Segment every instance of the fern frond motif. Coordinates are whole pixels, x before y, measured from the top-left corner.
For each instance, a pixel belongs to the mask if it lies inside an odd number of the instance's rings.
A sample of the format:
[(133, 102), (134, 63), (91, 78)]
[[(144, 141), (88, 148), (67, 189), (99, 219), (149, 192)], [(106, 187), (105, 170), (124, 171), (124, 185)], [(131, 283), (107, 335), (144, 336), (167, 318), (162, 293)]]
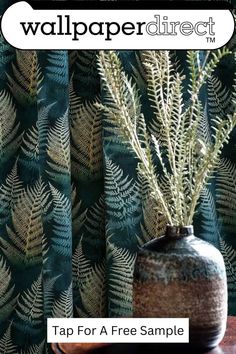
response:
[(232, 97), (228, 89), (222, 85), (221, 81), (216, 77), (213, 76), (208, 79), (208, 106), (210, 118), (219, 117), (224, 117), (226, 113), (230, 113), (230, 108), (232, 108), (231, 102), (232, 98)]
[(0, 187), (0, 221), (3, 225), (7, 222), (11, 215), (11, 210), (16, 202), (21, 193), (23, 189), (23, 184), (19, 177), (17, 169), (17, 162), (16, 162), (8, 176), (6, 178), (5, 183), (3, 183)]
[(73, 302), (72, 287), (72, 283), (68, 288), (68, 289), (62, 292), (61, 293), (57, 300), (54, 301), (52, 316), (56, 318), (69, 318), (73, 316)]
[(83, 211), (81, 211), (82, 201), (80, 200), (77, 201), (77, 191), (76, 187), (72, 186), (72, 192), (71, 196), (72, 206), (72, 221), (73, 237), (76, 236), (79, 231), (84, 224), (86, 219), (87, 209), (86, 209)]
[(0, 239), (0, 243), (3, 251), (7, 258), (14, 264), (21, 266), (30, 266), (41, 262), (42, 252), (42, 239), (44, 235), (42, 220), (42, 215), (43, 209), (47, 202), (49, 196), (45, 189), (45, 185), (39, 180), (32, 186), (23, 191), (14, 206), (12, 212), (12, 227), (7, 226), (7, 231), (10, 242), (2, 238)]
[(82, 200), (78, 200), (77, 202), (77, 189), (72, 183), (72, 191), (71, 195), (72, 207), (72, 217), (73, 223), (77, 223), (79, 224), (78, 229), (80, 229), (84, 223), (84, 222), (86, 218), (87, 209), (82, 213), (79, 212), (81, 208), (82, 202)]
[(144, 243), (150, 241), (152, 238), (160, 236), (162, 234), (162, 221), (165, 223), (164, 228), (166, 224), (165, 216), (161, 213), (159, 213), (159, 208), (158, 204), (155, 199), (151, 197), (150, 190), (150, 186), (146, 179), (138, 175), (138, 186), (140, 193), (140, 197), (142, 209), (142, 216), (140, 225), (141, 233), (140, 231), (135, 235), (137, 240), (137, 244), (141, 247)]
[[(83, 306), (83, 310), (86, 314), (86, 317), (105, 317), (106, 313), (106, 288), (105, 267), (105, 262), (100, 264), (96, 264), (90, 268), (90, 272), (88, 276), (79, 282), (81, 286), (80, 291), (81, 301)], [(79, 310), (77, 307), (78, 315), (82, 315)]]
[(70, 68), (73, 68), (74, 64), (76, 66), (76, 70), (79, 74), (79, 79), (86, 87), (90, 93), (93, 92), (94, 88), (99, 84), (99, 78), (97, 70), (97, 52), (93, 50), (74, 50), (70, 52), (69, 56)]
[(45, 341), (44, 341), (38, 345), (33, 345), (29, 346), (26, 350), (22, 350), (21, 349), (20, 354), (46, 354), (45, 349), (46, 351), (45, 346)]
[[(202, 51), (187, 51), (187, 61), (190, 75), (189, 92), (194, 92), (198, 94), (200, 89), (204, 83), (206, 83), (209, 78), (213, 75), (215, 69), (219, 63), (221, 59), (230, 54), (230, 50), (226, 47), (221, 48), (223, 49), (219, 49), (215, 52), (207, 51), (204, 58)], [(193, 98), (192, 103), (194, 103), (196, 97), (191, 97)]]
[(33, 126), (25, 132), (25, 135), (23, 136), (21, 148), (23, 153), (25, 157), (22, 161), (25, 165), (26, 164), (29, 168), (34, 169), (38, 168), (39, 158), (39, 137), (38, 124), (35, 126)]
[(16, 308), (16, 312), (19, 320), (16, 320), (15, 324), (16, 328), (28, 333), (35, 333), (39, 332), (42, 328), (44, 319), (43, 299), (42, 278), (41, 273), (37, 280), (33, 282), (31, 288), (23, 292), (20, 296), (17, 302)]
[[(127, 118), (124, 124), (129, 125), (129, 129), (135, 128), (137, 122), (140, 116), (141, 112), (141, 105), (139, 101), (139, 94), (133, 81), (125, 75), (122, 69), (121, 63), (117, 56), (113, 52), (109, 52), (108, 54), (109, 58), (115, 63), (109, 62), (108, 57), (102, 53), (100, 59), (100, 71), (102, 80), (104, 81), (106, 90), (104, 98), (106, 102), (106, 107), (102, 107), (105, 111), (105, 118), (107, 118), (107, 123), (113, 126), (115, 125), (112, 119), (117, 113), (117, 118), (122, 125), (122, 114), (124, 114)], [(113, 64), (115, 65), (116, 69), (115, 71)], [(123, 124), (122, 130), (124, 128)], [(129, 134), (129, 131), (126, 132)]]
[(116, 247), (113, 243), (109, 243), (108, 264), (108, 282), (109, 286), (108, 291), (108, 301), (109, 317), (132, 317), (132, 300), (133, 278), (133, 273), (135, 257), (135, 254), (130, 253), (129, 250)]
[(70, 122), (74, 122), (76, 119), (82, 104), (81, 99), (81, 97), (77, 96), (77, 95), (73, 87), (73, 82), (71, 78), (69, 88), (69, 120)]
[(199, 127), (198, 131), (199, 135), (199, 143), (203, 145), (198, 147), (200, 151), (202, 147), (203, 149), (205, 144), (205, 146), (210, 146), (212, 143), (211, 129), (209, 121), (209, 115), (207, 111), (207, 104), (206, 104), (202, 113), (202, 117), (201, 118)]
[(77, 58), (79, 54), (78, 50), (71, 50), (69, 53), (69, 64), (70, 68), (73, 66), (76, 61)]
[(208, 187), (204, 187), (201, 194), (199, 211), (201, 214), (201, 231), (202, 231), (199, 236), (203, 239), (208, 240), (206, 241), (210, 242), (217, 247), (219, 242), (220, 233), (219, 230), (218, 219), (215, 200), (214, 199), (212, 191)]
[(164, 235), (166, 226), (166, 219), (163, 215), (158, 212), (159, 208), (159, 207), (153, 198), (147, 198), (143, 203), (143, 215), (144, 221), (141, 225), (142, 235), (142, 243), (147, 242), (154, 238)]
[(12, 155), (13, 155), (18, 148), (20, 141), (22, 135), (18, 134), (20, 124), (16, 120), (16, 111), (10, 95), (7, 91), (3, 90), (0, 93), (0, 162), (2, 163), (6, 160)]
[[(48, 150), (48, 135), (51, 124), (49, 124), (49, 113), (51, 109), (56, 103), (57, 102), (54, 102), (50, 104), (45, 106), (42, 105), (39, 109), (38, 114), (38, 119), (33, 133), (25, 139), (25, 145), (27, 139), (28, 144), (27, 148), (29, 148), (29, 152), (30, 156), (29, 157), (35, 157), (37, 161), (37, 152), (38, 154), (38, 158), (42, 159), (44, 161), (48, 161), (47, 148)], [(28, 156), (27, 155), (25, 160), (23, 157), (23, 163), (27, 164), (28, 162)], [(38, 136), (38, 140), (37, 142), (37, 138)]]
[[(184, 119), (183, 112), (182, 83), (182, 78), (179, 73), (175, 73), (168, 52), (166, 52), (166, 58), (158, 52), (154, 52), (146, 52), (144, 56), (144, 63), (147, 72), (148, 90), (149, 98), (155, 113), (155, 117), (150, 125), (150, 131), (157, 139), (161, 139), (160, 144), (164, 148), (168, 148), (170, 139), (173, 143), (172, 150), (168, 151), (168, 157), (172, 167), (174, 163), (173, 159), (178, 145), (180, 134), (182, 134), (182, 127), (181, 123)], [(167, 72), (165, 76), (161, 76), (163, 72)], [(163, 125), (165, 120), (165, 130)], [(160, 63), (157, 65), (157, 60)]]
[(69, 199), (51, 184), (50, 183), (50, 187), (53, 201), (53, 218), (54, 222), (53, 227), (52, 246), (56, 252), (62, 256), (70, 256), (71, 252), (71, 236), (72, 232), (71, 227), (71, 204)]
[(96, 106), (97, 101), (92, 102), (85, 102), (78, 111), (76, 119), (71, 122), (71, 128), (72, 146), (71, 150), (72, 156), (72, 172), (75, 177), (84, 180), (90, 179), (91, 180), (98, 180), (102, 175), (102, 170), (103, 166), (102, 161), (102, 124), (101, 111)]
[(16, 65), (12, 63), (13, 72), (14, 76), (12, 77), (7, 74), (10, 89), (12, 93), (16, 100), (25, 105), (33, 104), (37, 101), (38, 86), (42, 80), (42, 76), (38, 62), (38, 59), (36, 51), (30, 51), (16, 50)]
[(7, 267), (6, 263), (3, 258), (3, 257), (0, 256), (0, 321), (4, 320), (10, 315), (13, 310), (16, 300), (17, 299), (13, 297), (14, 289), (14, 285), (12, 285), (11, 277), (11, 273), (9, 267)]
[(119, 130), (119, 136), (124, 143), (129, 143), (130, 148), (142, 162), (143, 169), (140, 168), (140, 172), (143, 170), (143, 176), (148, 175), (153, 177), (149, 179), (151, 193), (162, 202), (163, 210), (169, 219), (171, 219), (170, 212), (155, 178), (154, 178), (155, 173), (152, 161), (152, 156), (151, 149), (149, 145), (149, 138), (146, 142), (144, 140), (146, 136), (146, 129), (145, 122), (140, 112), (140, 105), (138, 92), (135, 86), (129, 78), (125, 74), (122, 69), (121, 63), (118, 57), (113, 51), (103, 52), (100, 54), (99, 67), (102, 80), (106, 89), (106, 95), (105, 99), (106, 105), (101, 105), (108, 124), (113, 125)]
[(146, 70), (143, 63), (143, 52), (141, 51), (137, 51), (135, 54), (135, 56), (137, 64), (134, 66), (132, 65), (133, 74), (135, 81), (137, 84), (137, 85), (141, 91), (141, 92), (145, 94), (147, 91), (147, 79)]
[(124, 177), (124, 173), (122, 169), (117, 165), (107, 158), (106, 161), (105, 191), (106, 203), (108, 207), (107, 212), (110, 216), (109, 221), (111, 224), (113, 229), (117, 229), (132, 228), (140, 222), (140, 212), (141, 208), (139, 195), (139, 191), (136, 183), (133, 179), (129, 179), (128, 175)]
[(216, 179), (216, 192), (217, 210), (219, 214), (219, 217), (223, 223), (223, 225), (227, 231), (231, 232), (235, 234), (236, 220), (236, 207), (235, 203), (236, 197), (236, 168), (234, 164), (229, 160), (225, 158), (220, 160), (218, 167)]
[(106, 147), (106, 151), (109, 155), (111, 158), (117, 154), (121, 155), (128, 158), (131, 157), (131, 159), (134, 155), (130, 148), (129, 144), (122, 143), (119, 136), (119, 133), (115, 127), (109, 127), (105, 126), (103, 131), (110, 131), (109, 135), (105, 135), (103, 138), (104, 143)]
[(92, 266), (90, 261), (86, 259), (82, 249), (81, 241), (73, 256), (73, 272), (76, 285), (79, 292), (82, 308), (76, 305), (77, 312), (80, 317), (104, 317), (106, 314), (106, 274), (105, 260), (103, 259), (100, 263), (96, 263)]
[(53, 306), (54, 302), (55, 292), (54, 294), (55, 288), (54, 286), (56, 282), (61, 276), (62, 275), (59, 275), (52, 278), (46, 279), (46, 281), (44, 283), (44, 315), (46, 318), (50, 318), (52, 315)]
[(94, 205), (90, 207), (87, 213), (86, 221), (85, 226), (86, 230), (96, 239), (98, 239), (105, 234), (105, 202), (104, 195), (102, 194), (99, 199)]
[[(72, 269), (73, 281), (73, 285), (75, 289), (79, 290), (79, 286), (81, 278), (81, 274), (85, 273), (86, 275), (86, 271), (90, 268), (90, 261), (84, 257), (82, 247), (82, 241), (84, 236), (82, 234), (82, 236), (73, 254), (72, 259)], [(82, 271), (83, 268), (83, 273)]]
[(12, 46), (9, 45), (5, 40), (1, 33), (0, 34), (0, 63), (1, 73), (0, 75), (5, 75), (4, 71), (4, 67), (14, 58), (13, 52), (14, 54)]
[(51, 109), (55, 104), (55, 102), (52, 102), (54, 103), (45, 106), (41, 106), (39, 109), (38, 116), (38, 120), (36, 124), (36, 129), (35, 133), (37, 134), (38, 131), (38, 145), (37, 143), (36, 138), (37, 137), (33, 138), (33, 144), (32, 148), (35, 153), (39, 148), (39, 156), (42, 160), (46, 160), (49, 156), (46, 156), (48, 147), (48, 142), (49, 122), (49, 113)]
[(64, 115), (56, 120), (55, 125), (50, 128), (48, 135), (48, 144), (47, 153), (50, 158), (47, 162), (49, 166), (53, 172), (47, 171), (50, 176), (58, 181), (66, 176), (70, 175), (70, 138), (68, 116), (68, 111), (66, 111)]
[(232, 246), (228, 244), (221, 238), (220, 239), (220, 249), (224, 259), (226, 269), (229, 295), (235, 295), (236, 293), (236, 253)]
[[(104, 104), (98, 105), (103, 111), (109, 128), (114, 126), (122, 142), (129, 145), (139, 161), (137, 168), (139, 176), (149, 185), (150, 194), (158, 203), (160, 211), (171, 225), (188, 225), (192, 223), (194, 213), (202, 188), (207, 182), (211, 176), (217, 163), (224, 144), (228, 141), (230, 133), (236, 125), (235, 86), (233, 88), (231, 109), (221, 117), (217, 116), (212, 119), (210, 129), (212, 133), (212, 139), (206, 139), (206, 132), (201, 132), (200, 126), (206, 114), (204, 110), (201, 98), (201, 88), (211, 77), (220, 60), (231, 52), (226, 48), (222, 48), (213, 53), (207, 52), (204, 58), (201, 52), (197, 51), (187, 53), (187, 60), (189, 68), (188, 78), (178, 72), (178, 66), (173, 65), (169, 51), (144, 51), (143, 60), (148, 86), (148, 97), (153, 109), (154, 117), (149, 127), (147, 128), (143, 115), (140, 111), (140, 103), (139, 94), (136, 86), (124, 71), (118, 56), (114, 51), (101, 51), (99, 58), (99, 68), (104, 87)], [(216, 92), (219, 100), (228, 99), (228, 93), (212, 79), (211, 83), (216, 85)], [(187, 83), (189, 98), (185, 105), (183, 102), (183, 94)], [(160, 169), (155, 169), (156, 161)]]
[(48, 60), (49, 64), (46, 69), (47, 69), (47, 74), (45, 75), (56, 83), (60, 85), (67, 85), (68, 81), (68, 59), (67, 52), (65, 51), (53, 51), (48, 54)]
[(3, 354), (16, 354), (17, 352), (17, 348), (14, 344), (12, 338), (11, 332), (11, 328), (12, 324), (10, 324), (7, 329), (6, 331), (0, 340), (0, 353)]

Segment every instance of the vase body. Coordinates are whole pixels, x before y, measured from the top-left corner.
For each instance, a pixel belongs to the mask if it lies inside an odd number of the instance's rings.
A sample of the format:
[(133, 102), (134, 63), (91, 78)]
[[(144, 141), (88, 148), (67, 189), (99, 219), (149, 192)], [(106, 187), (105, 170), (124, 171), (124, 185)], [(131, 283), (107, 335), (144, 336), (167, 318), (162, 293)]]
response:
[(167, 226), (166, 235), (157, 239), (151, 241), (146, 244), (139, 250), (136, 261), (134, 275), (134, 317), (181, 318), (189, 318), (189, 342), (191, 346), (203, 348), (211, 348), (216, 346), (222, 339), (226, 329), (227, 311), (227, 283), (225, 267), (222, 255), (216, 248), (209, 243), (194, 236), (192, 226), (181, 227)]

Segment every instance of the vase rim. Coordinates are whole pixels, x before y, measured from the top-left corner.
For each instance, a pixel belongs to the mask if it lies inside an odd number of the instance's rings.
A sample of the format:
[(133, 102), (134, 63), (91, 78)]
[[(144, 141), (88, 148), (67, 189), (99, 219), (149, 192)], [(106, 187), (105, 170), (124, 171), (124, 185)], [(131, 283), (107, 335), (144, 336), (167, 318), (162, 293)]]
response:
[(193, 235), (194, 230), (193, 229), (193, 225), (180, 226), (174, 225), (167, 225), (166, 227), (166, 231), (165, 235), (169, 237), (180, 237)]

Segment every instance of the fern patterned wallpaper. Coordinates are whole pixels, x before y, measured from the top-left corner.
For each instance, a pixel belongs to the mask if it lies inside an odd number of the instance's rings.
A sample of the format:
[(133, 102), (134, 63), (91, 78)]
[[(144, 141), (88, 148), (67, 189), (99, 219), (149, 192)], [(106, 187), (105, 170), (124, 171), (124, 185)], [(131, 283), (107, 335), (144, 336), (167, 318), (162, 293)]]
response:
[[(7, 354), (37, 354), (50, 352), (45, 343), (46, 317), (95, 316), (130, 316), (132, 312), (132, 270), (138, 245), (163, 232), (163, 223), (157, 219), (151, 202), (137, 179), (135, 171), (136, 161), (127, 149), (117, 140), (113, 130), (106, 126), (95, 107), (96, 102), (103, 99), (97, 70), (96, 51), (51, 51), (47, 52), (21, 51), (11, 48), (0, 36), (0, 352)], [(196, 234), (212, 243), (220, 249), (224, 257), (227, 270), (229, 290), (229, 313), (236, 315), (236, 132), (233, 132), (231, 142), (225, 149), (214, 181), (203, 192), (195, 223)], [(233, 57), (222, 62), (216, 74), (216, 79), (208, 84), (209, 105), (205, 108), (205, 127), (208, 134), (207, 120), (218, 114), (223, 114), (230, 104), (226, 90), (219, 84), (219, 78), (228, 88), (232, 83)], [(140, 59), (142, 53), (125, 51), (120, 53), (125, 69), (136, 81), (140, 90), (144, 112), (147, 122), (151, 127), (152, 113), (146, 94), (145, 74)], [(178, 53), (180, 63), (184, 70), (185, 53)], [(2, 11), (8, 4), (6, 0), (1, 3)], [(207, 88), (202, 100), (206, 102)]]

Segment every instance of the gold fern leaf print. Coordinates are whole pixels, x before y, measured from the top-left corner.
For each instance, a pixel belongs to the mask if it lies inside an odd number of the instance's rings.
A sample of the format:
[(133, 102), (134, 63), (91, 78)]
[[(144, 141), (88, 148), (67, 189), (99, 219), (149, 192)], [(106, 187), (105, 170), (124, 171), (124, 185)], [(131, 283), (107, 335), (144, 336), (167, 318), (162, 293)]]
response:
[(0, 257), (0, 321), (2, 321), (8, 318), (8, 317), (12, 312), (14, 308), (17, 299), (14, 295), (14, 290), (15, 286), (13, 285), (12, 276), (11, 272), (9, 267), (7, 267), (6, 262), (3, 257)]
[(20, 123), (16, 121), (16, 110), (14, 105), (13, 100), (9, 93), (5, 89), (0, 92), (0, 161), (3, 162), (16, 152), (20, 142), (21, 136), (18, 132)]
[(12, 76), (7, 74), (9, 84), (8, 84), (11, 91), (13, 95), (21, 104), (25, 105), (30, 104), (34, 104), (37, 99), (37, 94), (40, 84), (42, 80), (42, 75), (38, 63), (38, 57), (36, 51), (28, 51), (16, 50), (16, 63), (12, 63), (12, 69), (13, 73)]
[(42, 239), (44, 234), (42, 220), (42, 207), (47, 203), (48, 195), (45, 190), (45, 186), (39, 179), (35, 185), (21, 192), (16, 204), (14, 206), (12, 212), (12, 226), (6, 225), (9, 241), (2, 238), (0, 242), (2, 250), (8, 259), (14, 264), (24, 266), (30, 266), (41, 262), (42, 254)]
[(70, 147), (69, 149), (70, 143), (69, 127), (68, 118), (68, 111), (66, 111), (64, 115), (57, 119), (54, 125), (49, 129), (48, 136), (48, 145), (47, 152), (49, 157), (48, 162), (50, 169), (48, 172), (52, 179), (60, 180), (65, 175), (70, 175)]
[(96, 100), (91, 102), (85, 102), (79, 109), (75, 119), (71, 120), (71, 130), (72, 146), (71, 150), (72, 156), (72, 172), (75, 177), (84, 180), (88, 179), (92, 180), (96, 180), (100, 178), (102, 174), (102, 170), (103, 166), (102, 161), (103, 160), (102, 153), (102, 128), (101, 111), (96, 108)]

